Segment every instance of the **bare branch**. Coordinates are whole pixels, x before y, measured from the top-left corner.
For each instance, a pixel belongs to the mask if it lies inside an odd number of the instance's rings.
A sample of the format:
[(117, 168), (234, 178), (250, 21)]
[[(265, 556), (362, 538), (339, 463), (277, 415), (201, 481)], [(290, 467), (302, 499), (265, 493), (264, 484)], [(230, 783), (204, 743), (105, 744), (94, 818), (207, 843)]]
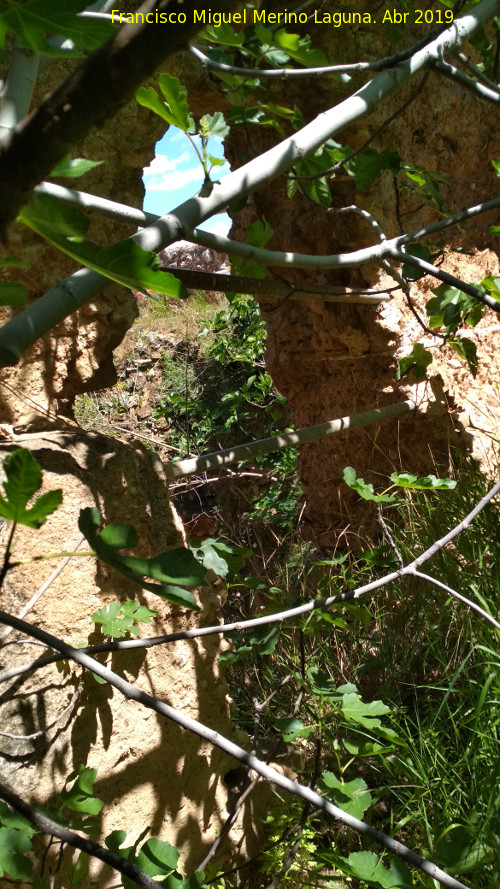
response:
[(206, 455), (183, 460), (170, 464), (167, 469), (173, 480), (205, 471), (212, 470), (298, 445), (317, 440), (325, 436), (376, 423), (402, 415), (415, 409), (415, 405), (408, 400), (395, 404), (331, 421), (274, 436)]
[(37, 827), (42, 832), (56, 837), (74, 848), (79, 849), (87, 854), (100, 860), (115, 870), (134, 881), (137, 885), (146, 889), (158, 889), (158, 883), (153, 880), (135, 865), (93, 841), (86, 838), (59, 824), (47, 816), (40, 813), (4, 785), (0, 783), (0, 798), (6, 802), (15, 810)]
[(464, 281), (412, 254), (397, 250), (393, 250), (391, 254), (394, 260), (413, 266), (454, 287), (472, 296), (483, 304), (497, 312), (500, 312), (500, 302), (493, 297)]
[(480, 98), (496, 104), (500, 103), (500, 90), (495, 90), (480, 83), (475, 81), (453, 66), (442, 59), (438, 59), (435, 63), (436, 70), (448, 78), (459, 83)]
[[(29, 600), (18, 615), (20, 618), (24, 618), (38, 600), (47, 590), (62, 572), (69, 562), (72, 557), (71, 555), (63, 558), (59, 564), (46, 581), (42, 585), (39, 589)], [(0, 635), (0, 644), (4, 643), (5, 639), (12, 633), (12, 627)], [(84, 537), (81, 537), (73, 550), (73, 554), (75, 554), (85, 539)]]
[[(35, 112), (15, 127), (10, 138), (0, 148), (0, 184), (2, 191), (2, 205), (0, 211), (0, 237), (5, 240), (8, 226), (28, 199), (33, 189), (67, 153), (72, 145), (82, 140), (92, 127), (113, 116), (165, 59), (184, 48), (199, 29), (194, 23), (194, 11), (200, 7), (195, 0), (146, 0), (138, 10), (145, 14), (155, 10), (171, 12), (178, 9), (187, 14), (187, 24), (178, 24), (175, 28), (151, 27), (148, 23), (123, 25), (112, 38), (86, 57), (78, 68), (67, 78), (65, 82), (42, 102)], [(219, 9), (230, 10), (237, 6), (236, 0), (220, 0)]]
[(433, 577), (417, 570), (412, 572), (413, 576), (420, 578), (429, 582), (442, 589), (448, 593), (453, 597), (464, 603), (473, 610), (474, 610), (497, 629), (500, 630), (500, 623), (476, 603), (472, 600), (466, 597), (447, 585)]
[[(89, 654), (94, 654), (124, 650), (148, 648), (161, 644), (205, 636), (247, 631), (255, 627), (278, 623), (321, 609), (345, 602), (354, 600), (398, 580), (403, 576), (412, 575), (426, 561), (468, 527), (474, 519), (500, 492), (500, 483), (498, 481), (464, 519), (445, 536), (431, 545), (427, 550), (406, 566), (353, 590), (340, 593), (322, 600), (317, 599), (285, 611), (233, 623), (182, 631), (177, 633), (146, 639), (137, 639), (101, 644), (80, 650)], [(0, 684), (64, 658), (59, 653), (9, 670), (0, 675)], [(0, 620), (14, 627), (16, 619), (0, 611)]]
[[(423, 858), (398, 841), (347, 813), (309, 788), (292, 781), (212, 729), (130, 684), (124, 679), (80, 650), (73, 648), (51, 634), (0, 611), (0, 619), (18, 630), (43, 642), (63, 655), (95, 673), (119, 691), (128, 699), (134, 700), (212, 744), (260, 775), (266, 780), (309, 803), (330, 817), (341, 822), (361, 835), (368, 838), (426, 874), (449, 889), (470, 889), (465, 885), (447, 874), (431, 862)], [(87, 842), (79, 838), (79, 842)]]
[[(156, 251), (183, 237), (189, 237), (200, 223), (226, 208), (232, 202), (267, 184), (277, 176), (293, 167), (301, 158), (373, 110), (412, 76), (432, 64), (447, 49), (457, 48), (479, 27), (500, 10), (500, 0), (484, 0), (415, 53), (389, 70), (383, 70), (354, 94), (319, 116), (293, 135), (212, 185), (210, 193), (201, 192), (131, 238), (144, 249)], [(0, 330), (0, 366), (16, 363), (24, 350), (47, 331), (88, 301), (108, 283), (108, 279), (88, 269), (84, 269), (65, 279), (12, 319)], [(5, 153), (0, 159), (0, 182), (6, 178), (10, 196), (3, 215), (4, 227), (24, 202), (32, 189), (48, 172), (65, 151), (55, 151), (51, 139), (42, 140), (51, 163), (41, 162), (34, 171), (31, 164), (33, 143), (38, 143), (37, 132), (26, 129), (30, 136), (26, 143), (24, 129), (21, 155), (14, 149), (9, 155), (16, 172), (13, 180)], [(94, 115), (102, 106), (101, 100), (108, 94), (99, 67), (94, 71), (92, 54), (87, 59), (85, 71), (94, 90), (87, 96), (87, 76), (76, 82), (75, 99), (84, 93), (82, 103), (94, 105)], [(379, 246), (339, 257), (330, 265), (316, 258), (305, 263), (306, 267), (346, 267), (375, 259), (384, 259), (387, 255)], [(169, 48), (161, 47), (164, 54), (173, 49), (170, 29), (155, 28), (142, 35), (147, 44), (141, 57), (149, 60), (151, 53), (151, 34), (168, 34)], [(125, 32), (125, 28), (141, 28), (131, 24), (121, 29), (111, 43), (118, 41), (116, 49), (121, 51), (121, 42), (127, 40), (132, 43), (137, 31)], [(63, 88), (64, 108), (72, 109), (73, 95), (70, 88), (72, 78)], [(52, 103), (45, 111), (51, 124), (55, 110)], [(285, 254), (283, 265), (292, 264), (295, 254)], [(162, 8), (168, 0), (159, 0), (155, 8)], [(184, 34), (184, 28), (175, 29), (175, 36)], [(62, 119), (68, 113), (61, 108)]]

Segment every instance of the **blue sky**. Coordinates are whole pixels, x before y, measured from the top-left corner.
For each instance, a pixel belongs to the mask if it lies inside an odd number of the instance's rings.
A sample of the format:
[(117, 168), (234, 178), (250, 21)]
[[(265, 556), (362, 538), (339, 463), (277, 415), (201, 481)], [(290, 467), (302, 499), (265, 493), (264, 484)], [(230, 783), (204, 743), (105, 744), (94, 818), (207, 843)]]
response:
[[(203, 183), (204, 176), (202, 167), (194, 149), (186, 135), (172, 125), (155, 147), (155, 158), (148, 167), (144, 169), (144, 183), (146, 191), (143, 208), (147, 212), (164, 215), (198, 192)], [(220, 214), (204, 222), (199, 228), (226, 236), (230, 223), (228, 214)], [(211, 137), (207, 148), (211, 156), (224, 157), (221, 138)], [(211, 178), (216, 181), (230, 171), (227, 161), (223, 166), (214, 167), (211, 173)]]

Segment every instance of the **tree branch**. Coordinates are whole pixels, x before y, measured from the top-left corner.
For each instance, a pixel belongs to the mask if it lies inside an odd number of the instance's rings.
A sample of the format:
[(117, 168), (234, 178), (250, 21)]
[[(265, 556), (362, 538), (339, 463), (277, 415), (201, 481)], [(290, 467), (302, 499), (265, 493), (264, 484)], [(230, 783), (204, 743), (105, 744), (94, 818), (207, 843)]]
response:
[[(131, 238), (144, 249), (158, 252), (162, 248), (183, 237), (191, 239), (193, 234), (202, 243), (200, 231), (192, 232), (201, 222), (222, 211), (232, 202), (267, 184), (274, 178), (294, 166), (305, 155), (315, 150), (327, 140), (370, 112), (418, 71), (432, 64), (446, 49), (456, 48), (478, 28), (500, 10), (500, 0), (484, 0), (439, 35), (436, 39), (390, 70), (381, 72), (354, 94), (318, 117), (292, 136), (212, 185), (211, 194), (200, 193)], [(24, 350), (47, 331), (88, 301), (110, 282), (105, 277), (85, 268), (65, 279), (12, 319), (0, 330), (0, 366), (16, 363)], [(17, 190), (22, 189), (22, 201), (10, 190), (9, 212), (4, 215), (4, 227), (12, 216), (12, 207), (18, 210), (28, 195), (24, 182), (29, 180), (29, 190), (48, 173), (58, 156), (38, 172), (33, 182), (33, 170), (25, 181), (26, 172), (22, 166), (16, 173)], [(331, 267), (352, 265), (383, 257), (381, 244), (370, 250), (348, 254), (348, 262), (337, 262)], [(105, 92), (100, 81), (94, 102), (97, 107)], [(0, 183), (2, 171), (10, 177), (10, 172), (4, 156), (0, 161)], [(312, 267), (327, 267), (324, 262), (317, 260), (306, 264)], [(292, 262), (295, 254), (286, 254), (285, 265)], [(33, 140), (23, 150), (31, 155)], [(155, 27), (153, 33), (171, 33)], [(163, 7), (167, 0), (161, 0), (157, 8)], [(64, 94), (67, 98), (67, 87), (63, 85)], [(86, 78), (77, 87), (85, 86)], [(120, 29), (115, 41), (125, 29)], [(149, 44), (144, 55), (149, 54)], [(92, 70), (88, 76), (93, 81)]]
[[(260, 775), (266, 780), (309, 803), (330, 817), (341, 822), (361, 835), (366, 837), (420, 870), (449, 889), (470, 889), (466, 885), (448, 875), (433, 863), (423, 858), (398, 841), (345, 812), (310, 789), (289, 779), (212, 729), (130, 684), (124, 679), (80, 650), (73, 648), (51, 634), (0, 611), (0, 619), (13, 626), (21, 632), (39, 640), (102, 678), (127, 698), (143, 705), (222, 750), (229, 755)], [(88, 842), (78, 837), (79, 842)]]
[[(421, 565), (468, 527), (481, 510), (500, 493), (499, 481), (481, 500), (462, 521), (444, 537), (434, 543), (423, 553), (406, 566), (401, 567), (396, 571), (360, 587), (322, 600), (317, 599), (285, 611), (233, 623), (194, 629), (147, 639), (137, 639), (106, 643), (81, 649), (85, 653), (95, 654), (125, 650), (149, 648), (161, 644), (213, 635), (245, 631), (252, 628), (282, 622), (313, 611), (359, 598), (390, 583), (398, 581), (403, 576), (414, 575)], [(23, 674), (63, 659), (65, 655), (56, 654), (11, 669), (0, 675), (0, 684)], [(16, 626), (17, 619), (4, 613), (0, 612), (0, 619), (12, 626)], [(464, 599), (465, 603), (469, 604), (468, 600)]]
[(146, 889), (158, 889), (158, 884), (132, 863), (98, 844), (62, 826), (49, 817), (38, 812), (31, 806), (3, 784), (0, 784), (0, 798), (6, 802), (15, 810), (37, 827), (42, 832), (56, 837), (74, 848), (79, 849), (87, 854), (100, 860), (115, 870), (134, 881), (137, 885)]
[(459, 83), (480, 98), (496, 104), (500, 103), (500, 91), (492, 89), (480, 83), (475, 81), (453, 66), (442, 59), (438, 59), (435, 63), (435, 67), (438, 72), (450, 79)]
[(380, 408), (305, 428), (288, 433), (284, 433), (267, 438), (202, 456), (185, 459), (169, 465), (166, 469), (172, 478), (176, 479), (223, 467), (227, 465), (320, 439), (325, 436), (335, 434), (397, 417), (414, 410), (416, 405), (408, 400)]
[[(187, 14), (187, 23), (172, 27), (152, 26), (148, 24), (127, 24), (121, 27), (113, 37), (86, 58), (58, 89), (48, 96), (31, 115), (15, 127), (10, 138), (0, 149), (0, 187), (2, 191), (2, 204), (0, 208), (0, 237), (5, 241), (8, 226), (29, 198), (33, 189), (67, 153), (72, 145), (81, 141), (93, 126), (100, 126), (120, 109), (145, 79), (151, 75), (164, 60), (185, 47), (199, 29), (193, 22), (195, 10), (200, 9), (196, 0), (147, 0), (139, 8), (139, 12), (146, 13), (156, 10), (169, 12), (178, 11)], [(219, 9), (230, 10), (236, 7), (237, 0), (219, 0)]]

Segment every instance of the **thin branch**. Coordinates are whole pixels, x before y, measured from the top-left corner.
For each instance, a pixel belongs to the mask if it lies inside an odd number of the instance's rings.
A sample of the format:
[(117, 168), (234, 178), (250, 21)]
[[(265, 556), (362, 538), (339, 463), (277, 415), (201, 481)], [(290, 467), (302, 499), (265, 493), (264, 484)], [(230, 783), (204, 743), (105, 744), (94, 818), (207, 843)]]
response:
[(175, 479), (219, 468), (298, 445), (317, 440), (327, 435), (335, 434), (390, 419), (415, 410), (415, 404), (409, 400), (394, 404), (313, 426), (304, 428), (288, 433), (284, 433), (210, 454), (179, 461), (168, 466), (169, 475)]
[[(47, 590), (62, 572), (69, 562), (72, 557), (71, 555), (63, 558), (60, 563), (48, 578), (26, 604), (18, 615), (19, 618), (24, 618), (38, 600)], [(12, 628), (5, 631), (0, 637), (0, 643), (1, 645), (12, 632)], [(81, 537), (73, 550), (73, 554), (75, 554), (85, 539), (84, 537)]]
[(472, 296), (483, 304), (497, 312), (500, 312), (500, 302), (489, 294), (469, 284), (441, 269), (412, 254), (397, 250), (393, 250), (391, 254), (394, 260), (413, 266), (454, 287)]
[(449, 63), (445, 62), (442, 58), (435, 61), (435, 66), (436, 70), (448, 78), (457, 82), (472, 92), (481, 99), (497, 104), (500, 104), (500, 90), (494, 90), (476, 81), (469, 77)]
[(172, 274), (190, 289), (212, 290), (227, 293), (233, 292), (274, 299), (317, 300), (323, 302), (373, 305), (390, 300), (387, 290), (377, 290), (373, 288), (360, 289), (330, 285), (301, 285), (283, 280), (274, 280), (204, 272), (174, 267), (164, 267), (162, 271)]
[(72, 847), (81, 850), (87, 854), (100, 860), (110, 867), (134, 881), (137, 885), (146, 889), (158, 889), (158, 883), (153, 880), (135, 865), (93, 841), (86, 838), (59, 824), (47, 816), (40, 813), (22, 799), (3, 784), (0, 784), (0, 797), (42, 832), (56, 837)]
[(498, 84), (486, 76), (484, 72), (480, 68), (473, 64), (467, 56), (461, 52), (457, 52), (457, 58), (465, 64), (468, 69), (472, 72), (477, 79), (487, 86), (491, 87), (494, 91), (498, 89)]
[(209, 68), (224, 74), (236, 75), (246, 79), (250, 78), (261, 77), (268, 79), (286, 79), (310, 76), (320, 76), (330, 74), (371, 70), (377, 70), (390, 64), (389, 59), (384, 59), (373, 62), (362, 62), (334, 65), (330, 65), (299, 69), (295, 68), (272, 69), (246, 68), (232, 65), (212, 59), (208, 56), (198, 47), (191, 45), (189, 50), (204, 68)]
[[(306, 801), (332, 818), (341, 822), (361, 835), (371, 840), (425, 873), (449, 889), (470, 889), (465, 885), (447, 874), (431, 862), (423, 858), (395, 839), (347, 813), (309, 788), (295, 782), (273, 769), (214, 730), (143, 691), (138, 689), (121, 677), (83, 652), (68, 645), (53, 635), (0, 611), (0, 619), (24, 633), (43, 642), (63, 655), (95, 673), (115, 688), (128, 699), (136, 701), (220, 749), (278, 787)], [(79, 842), (88, 842), (77, 836)]]
[(20, 735), (2, 731), (0, 731), (0, 735), (9, 739), (19, 741), (32, 741), (47, 734), (54, 726), (64, 718), (67, 713), (71, 711), (81, 694), (83, 686), (81, 682), (75, 690), (69, 702), (50, 724), (43, 729), (40, 730), (28, 735)]
[(397, 239), (399, 246), (402, 246), (425, 237), (450, 226), (458, 224), (490, 210), (495, 209), (500, 206), (500, 197), (498, 197), (458, 212), (447, 218), (425, 226), (403, 235)]
[(485, 610), (472, 600), (466, 597), (447, 585), (433, 577), (417, 570), (412, 572), (413, 576), (420, 578), (429, 582), (442, 589), (448, 593), (453, 597), (464, 603), (469, 607), (474, 610), (497, 629), (500, 630), (500, 623)]
[[(85, 653), (94, 654), (134, 649), (146, 649), (161, 644), (213, 635), (244, 631), (260, 626), (283, 622), (314, 611), (356, 599), (384, 586), (397, 581), (402, 577), (413, 574), (421, 565), (468, 527), (474, 519), (500, 492), (500, 481), (490, 490), (461, 522), (444, 537), (433, 543), (430, 547), (407, 566), (355, 589), (340, 593), (322, 600), (317, 599), (284, 611), (243, 621), (194, 629), (147, 639), (137, 639), (106, 643), (80, 650)], [(57, 654), (9, 670), (0, 675), (0, 684), (64, 658)], [(0, 611), (0, 620), (14, 626), (17, 619)]]

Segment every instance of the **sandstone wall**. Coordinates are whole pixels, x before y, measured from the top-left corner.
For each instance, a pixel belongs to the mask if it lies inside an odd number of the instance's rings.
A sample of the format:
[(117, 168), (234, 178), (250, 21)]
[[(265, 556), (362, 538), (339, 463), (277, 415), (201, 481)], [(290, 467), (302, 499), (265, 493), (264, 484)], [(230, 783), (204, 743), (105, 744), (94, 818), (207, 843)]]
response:
[[(261, 303), (268, 330), (267, 367), (277, 387), (288, 399), (298, 428), (405, 399), (408, 395), (418, 401), (419, 411), (401, 420), (349, 433), (306, 446), (300, 449), (299, 470), (307, 503), (304, 515), (305, 534), (330, 547), (344, 532), (363, 535), (363, 519), (354, 496), (341, 481), (343, 468), (349, 464), (382, 486), (391, 471), (403, 469), (423, 473), (448, 470), (450, 449), (465, 442), (490, 472), (495, 462), (500, 404), (497, 380), (500, 367), (500, 327), (498, 314), (488, 310), (478, 329), (465, 332), (477, 343), (480, 367), (476, 381), (448, 347), (435, 353), (427, 384), (418, 386), (411, 379), (395, 383), (396, 358), (409, 353), (416, 338), (428, 345), (434, 341), (418, 327), (401, 291), (395, 291), (390, 302), (377, 308), (291, 301), (281, 305)], [(431, 72), (427, 78), (416, 78), (337, 139), (356, 149), (413, 96), (413, 100), (370, 144), (379, 151), (395, 146), (404, 161), (430, 168), (449, 178), (442, 186), (443, 200), (455, 210), (487, 200), (499, 190), (490, 161), (500, 153), (500, 131), (493, 107), (481, 102), (460, 86)], [(290, 201), (286, 198), (284, 177), (253, 195), (246, 210), (234, 219), (232, 236), (243, 241), (249, 220), (265, 217), (275, 231), (268, 248), (324, 255), (353, 250), (375, 242), (372, 227), (353, 213), (335, 214), (335, 208), (356, 204), (373, 214), (388, 238), (397, 234), (396, 197), (392, 176), (387, 171), (367, 190), (357, 194), (355, 180), (341, 172), (331, 181), (332, 209), (326, 210), (299, 195)], [(473, 283), (498, 272), (497, 242), (488, 229), (497, 220), (492, 212), (475, 217), (466, 229), (452, 228), (436, 239), (467, 252), (450, 254), (441, 267)], [(382, 27), (337, 28), (307, 25), (314, 46), (322, 47), (336, 63), (375, 58), (394, 53)], [(307, 121), (366, 81), (366, 74), (356, 75), (347, 87), (332, 78), (272, 82), (269, 99), (277, 104), (298, 105)], [(290, 280), (358, 286), (395, 287), (395, 281), (372, 265), (353, 270), (308, 272), (275, 270)], [(233, 166), (279, 141), (270, 128), (254, 127), (249, 131), (233, 130), (226, 144), (226, 153)], [(407, 232), (440, 217), (437, 211), (403, 185), (399, 190), (399, 213)], [(440, 282), (427, 278), (412, 287), (412, 298), (425, 320), (422, 296)], [(407, 28), (403, 33), (398, 51), (423, 36), (420, 30)]]

